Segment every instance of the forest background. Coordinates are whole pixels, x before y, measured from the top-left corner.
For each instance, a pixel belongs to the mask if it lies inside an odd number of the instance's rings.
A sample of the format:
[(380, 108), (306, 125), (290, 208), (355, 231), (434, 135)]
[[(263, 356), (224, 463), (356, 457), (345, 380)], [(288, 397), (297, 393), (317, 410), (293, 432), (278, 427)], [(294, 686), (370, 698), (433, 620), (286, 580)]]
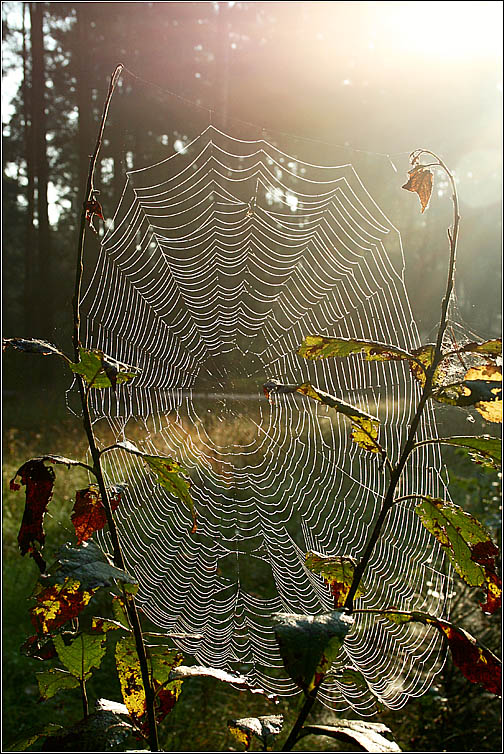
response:
[[(422, 145), (438, 153), (454, 171), (459, 187), (462, 222), (457, 269), (455, 318), (482, 338), (500, 335), (501, 236), (502, 6), (499, 2), (461, 4), (402, 2), (133, 2), (127, 3), (3, 2), (3, 17), (3, 335), (45, 338), (70, 351), (71, 304), (78, 226), (90, 156), (110, 75), (119, 62), (127, 66), (115, 93), (106, 131), (97, 183), (106, 220), (113, 215), (123, 188), (126, 170), (148, 165), (174, 153), (211, 123), (239, 138), (264, 138), (284, 151), (316, 164), (352, 163), (376, 202), (401, 232), (406, 260), (406, 284), (423, 343), (436, 328), (446, 269), (446, 234), (451, 208), (441, 181), (427, 213), (421, 214), (401, 186), (405, 179), (409, 152)], [(69, 387), (57, 364), (13, 356), (4, 362), (4, 471), (7, 481), (26, 457), (78, 443), (77, 423), (66, 411), (63, 388)], [(32, 564), (17, 560), (16, 536), (22, 504), (7, 492), (4, 513), (4, 722), (6, 743), (32, 726), (36, 699), (33, 662), (19, 655), (27, 609), (18, 594), (33, 581)], [(427, 750), (471, 749), (467, 729), (485, 750), (492, 750), (498, 713), (481, 692), (458, 682), (449, 666), (428, 698), (408, 706), (399, 721), (404, 741)], [(498, 478), (485, 470), (462, 473), (456, 454), (446, 454), (455, 495), (490, 526), (496, 525)], [(486, 623), (473, 632), (489, 645), (498, 646), (497, 625), (482, 617)], [(88, 273), (97, 254), (97, 239), (88, 233), (85, 262)], [(450, 431), (464, 433), (466, 419), (457, 413)], [(63, 516), (55, 514), (54, 529), (64, 542)], [(470, 430), (480, 433), (492, 430), (478, 419)], [(34, 703), (19, 706), (20, 690)], [(68, 504), (74, 485), (70, 482), (64, 505)], [(65, 714), (63, 701), (54, 714)]]

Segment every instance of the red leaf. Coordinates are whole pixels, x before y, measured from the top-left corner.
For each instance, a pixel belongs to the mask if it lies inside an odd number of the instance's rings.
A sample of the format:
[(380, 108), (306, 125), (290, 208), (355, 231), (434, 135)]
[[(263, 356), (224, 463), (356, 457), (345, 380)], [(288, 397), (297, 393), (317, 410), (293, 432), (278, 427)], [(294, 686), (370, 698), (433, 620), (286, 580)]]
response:
[(501, 581), (496, 571), (496, 559), (499, 555), (499, 550), (491, 540), (483, 542), (479, 542), (471, 548), (471, 559), (483, 567), (485, 571), (487, 595), (487, 601), (479, 604), (483, 611), (490, 614), (494, 613), (501, 605)]
[(21, 650), (26, 656), (41, 660), (52, 659), (58, 655), (52, 639), (47, 640), (41, 639), (37, 634), (27, 638), (21, 647)]
[(428, 206), (433, 186), (433, 174), (429, 169), (422, 165), (417, 165), (408, 172), (410, 177), (407, 183), (402, 186), (402, 188), (418, 194), (420, 200), (423, 213)]
[[(76, 491), (76, 498), (71, 517), (79, 545), (90, 538), (94, 532), (103, 529), (107, 522), (106, 511), (96, 486), (91, 485), (85, 489)], [(113, 512), (118, 506), (120, 501), (120, 494), (116, 493), (110, 500), (111, 508)]]
[(22, 556), (34, 550), (34, 542), (36, 541), (43, 546), (45, 539), (45, 533), (43, 529), (43, 518), (52, 495), (55, 477), (52, 467), (46, 467), (42, 460), (33, 459), (22, 465), (10, 483), (10, 489), (15, 490), (21, 489), (16, 480), (19, 475), (22, 484), (26, 486), (26, 501), (20, 530), (18, 536), (18, 542)]
[(501, 695), (501, 664), (498, 658), (487, 649), (478, 645), (475, 639), (463, 630), (438, 619), (436, 626), (446, 637), (451, 650), (454, 663), (468, 680), (476, 683), (480, 683), (489, 691), (497, 695)]
[(64, 584), (57, 584), (46, 587), (41, 586), (36, 594), (36, 604), (30, 611), (30, 616), (32, 623), (39, 634), (49, 633), (74, 618), (85, 608), (92, 596), (93, 590), (86, 591), (81, 589), (79, 582), (71, 579), (66, 579)]
[(97, 232), (93, 224), (93, 220), (95, 215), (100, 219), (104, 220), (102, 208), (99, 202), (95, 199), (94, 199), (87, 202), (85, 206), (86, 212), (85, 217), (90, 227), (95, 233)]

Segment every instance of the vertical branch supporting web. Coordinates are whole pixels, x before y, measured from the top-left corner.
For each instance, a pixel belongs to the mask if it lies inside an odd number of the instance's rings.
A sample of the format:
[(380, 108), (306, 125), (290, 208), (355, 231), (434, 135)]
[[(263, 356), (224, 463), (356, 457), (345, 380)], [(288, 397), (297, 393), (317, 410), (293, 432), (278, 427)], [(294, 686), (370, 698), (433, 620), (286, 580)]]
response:
[[(106, 454), (109, 479), (127, 483), (124, 501), (116, 513), (128, 566), (140, 580), (139, 604), (152, 621), (169, 631), (199, 633), (204, 637), (176, 641), (202, 664), (241, 670), (270, 690), (289, 695), (297, 690), (285, 675), (271, 628), (273, 612), (317, 613), (332, 609), (332, 598), (322, 580), (303, 566), (306, 551), (360, 557), (386, 490), (387, 478), (376, 456), (351, 443), (348, 423), (325, 406), (291, 394), (265, 399), (261, 386), (270, 378), (297, 384), (308, 381), (382, 419), (379, 441), (396, 461), (420, 393), (403, 362), (364, 362), (359, 357), (310, 363), (295, 354), (306, 334), (326, 334), (392, 343), (408, 351), (420, 345), (404, 286), (401, 236), (375, 204), (350, 165), (322, 167), (300, 162), (263, 141), (241, 141), (209, 127), (181, 152), (151, 167), (129, 172), (120, 205), (102, 244), (98, 263), (81, 305), (87, 317), (85, 343), (143, 371), (130, 386), (118, 386), (116, 394), (95, 390), (92, 405), (96, 433), (135, 441), (146, 452), (171, 455), (187, 469), (199, 527), (193, 534), (190, 511), (157, 485), (138, 458), (127, 454)], [(376, 699), (395, 709), (426, 690), (443, 663), (441, 639), (422, 625), (397, 626), (378, 616), (360, 615), (318, 697), (333, 708), (352, 707), (363, 715), (372, 713)], [(447, 617), (450, 577), (443, 558), (408, 503), (392, 510), (365, 577), (365, 591), (356, 606), (423, 610)], [(428, 444), (413, 455), (397, 494), (444, 495), (439, 450)], [(419, 430), (419, 440), (437, 436), (430, 408)], [(360, 670), (364, 679), (344, 675), (345, 667)]]

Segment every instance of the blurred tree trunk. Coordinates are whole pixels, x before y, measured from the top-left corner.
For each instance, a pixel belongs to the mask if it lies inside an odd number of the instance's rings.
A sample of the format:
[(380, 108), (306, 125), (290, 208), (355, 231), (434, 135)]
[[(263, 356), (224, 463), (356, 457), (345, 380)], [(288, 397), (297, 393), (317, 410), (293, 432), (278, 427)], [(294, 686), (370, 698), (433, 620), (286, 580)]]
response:
[(229, 87), (230, 70), (229, 72), (230, 58), (230, 9), (227, 3), (221, 2), (218, 6), (216, 57), (216, 94), (215, 105), (218, 124), (224, 131), (227, 129), (228, 117)]
[(76, 69), (76, 88), (78, 115), (78, 181), (77, 204), (76, 210), (80, 216), (84, 192), (86, 188), (90, 159), (93, 149), (93, 103), (90, 64), (90, 47), (91, 43), (90, 32), (91, 15), (87, 3), (76, 3), (77, 31), (77, 46), (75, 51)]
[(34, 312), (33, 305), (35, 262), (34, 245), (35, 241), (34, 224), (35, 191), (34, 172), (34, 134), (32, 125), (31, 86), (27, 44), (26, 13), (28, 9), (28, 3), (23, 2), (22, 19), (22, 67), (23, 71), (22, 88), (23, 123), (26, 172), (27, 181), (25, 194), (27, 203), (24, 248), (24, 275), (23, 308), (24, 331), (27, 337), (33, 334), (34, 320)]
[(30, 9), (32, 65), (32, 85), (31, 89), (32, 125), (35, 150), (35, 172), (37, 190), (36, 194), (37, 224), (37, 259), (35, 285), (36, 290), (40, 291), (34, 312), (43, 336), (51, 339), (53, 335), (53, 309), (54, 295), (52, 273), (51, 243), (48, 210), (48, 194), (49, 172), (47, 149), (45, 57), (43, 37), (44, 3), (30, 2)]

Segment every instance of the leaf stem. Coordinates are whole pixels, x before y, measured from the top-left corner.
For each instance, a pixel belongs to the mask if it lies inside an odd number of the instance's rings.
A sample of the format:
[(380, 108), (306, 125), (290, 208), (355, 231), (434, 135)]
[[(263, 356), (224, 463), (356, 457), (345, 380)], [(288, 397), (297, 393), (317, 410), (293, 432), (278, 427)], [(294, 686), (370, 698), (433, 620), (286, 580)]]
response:
[[(82, 210), (78, 244), (75, 284), (73, 302), (73, 342), (75, 361), (79, 362), (80, 330), (80, 300), (83, 272), (83, 258), (86, 228), (86, 213), (87, 205), (94, 193), (94, 175), (111, 100), (124, 65), (120, 64), (115, 69), (111, 77), (108, 91), (104, 106), (96, 144), (90, 162), (85, 199)], [(85, 390), (83, 376), (76, 374), (81, 401), (83, 424), (87, 437), (95, 474), (106, 515), (113, 551), (115, 566), (124, 571), (125, 566), (116, 525), (113, 515), (101, 465), (100, 453), (97, 447), (92, 427), (88, 402), (89, 390)], [(133, 631), (145, 694), (150, 746), (151, 751), (159, 751), (156, 720), (155, 719), (153, 690), (149, 675), (146, 651), (139, 617), (133, 595), (125, 594), (126, 608)]]

